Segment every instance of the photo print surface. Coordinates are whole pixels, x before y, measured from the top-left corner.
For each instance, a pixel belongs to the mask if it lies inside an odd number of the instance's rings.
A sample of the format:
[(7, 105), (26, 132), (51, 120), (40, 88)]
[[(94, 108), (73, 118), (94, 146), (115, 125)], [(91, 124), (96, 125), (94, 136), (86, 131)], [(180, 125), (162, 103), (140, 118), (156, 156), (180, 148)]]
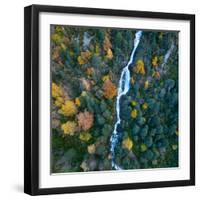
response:
[(94, 27), (84, 27), (61, 25), (51, 25), (50, 29), (51, 96), (51, 173), (89, 172), (93, 171), (128, 170), (179, 167), (179, 153), (178, 106), (178, 31), (146, 30)]

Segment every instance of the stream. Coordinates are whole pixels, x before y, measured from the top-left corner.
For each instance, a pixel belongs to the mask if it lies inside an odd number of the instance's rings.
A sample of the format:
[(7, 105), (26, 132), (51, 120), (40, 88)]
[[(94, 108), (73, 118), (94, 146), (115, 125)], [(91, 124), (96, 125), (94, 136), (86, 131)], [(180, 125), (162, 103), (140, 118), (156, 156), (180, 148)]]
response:
[(129, 66), (132, 64), (136, 50), (140, 42), (140, 39), (142, 35), (142, 31), (138, 31), (135, 33), (134, 46), (129, 61), (125, 67), (122, 70), (119, 82), (117, 98), (116, 99), (116, 111), (117, 115), (116, 122), (114, 126), (114, 129), (110, 140), (111, 144), (111, 148), (110, 148), (112, 159), (112, 168), (116, 169), (117, 170), (122, 170), (122, 168), (116, 164), (115, 159), (115, 148), (118, 143), (119, 138), (120, 134), (117, 129), (121, 122), (120, 115), (120, 100), (123, 95), (126, 95), (130, 88), (130, 75)]
[[(119, 127), (121, 122), (120, 113), (120, 100), (123, 95), (126, 95), (130, 88), (130, 72), (129, 67), (133, 62), (136, 50), (140, 42), (140, 39), (142, 35), (142, 31), (138, 31), (135, 33), (134, 46), (129, 61), (125, 67), (122, 70), (120, 77), (118, 89), (118, 92), (116, 100), (116, 114), (117, 114), (116, 118), (116, 122), (114, 126), (114, 130), (113, 130), (111, 138), (110, 137), (111, 146), (110, 150), (112, 158), (112, 168), (116, 170), (122, 170), (122, 168), (116, 163), (115, 156), (115, 148), (119, 141), (119, 136), (120, 138), (121, 134), (118, 130), (118, 126)], [(174, 48), (174, 43), (172, 43), (171, 46), (166, 53), (164, 57), (164, 60), (161, 66), (161, 73), (166, 73), (166, 69), (164, 69), (164, 67), (166, 64)]]

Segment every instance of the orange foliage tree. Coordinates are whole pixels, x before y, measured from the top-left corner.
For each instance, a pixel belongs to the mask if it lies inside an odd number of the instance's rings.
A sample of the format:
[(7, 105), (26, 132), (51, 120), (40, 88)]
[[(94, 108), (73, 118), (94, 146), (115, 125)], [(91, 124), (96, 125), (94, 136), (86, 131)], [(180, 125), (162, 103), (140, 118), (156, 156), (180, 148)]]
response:
[(105, 98), (110, 99), (111, 99), (117, 95), (117, 91), (116, 86), (110, 81), (112, 80), (106, 80), (103, 85), (103, 93)]

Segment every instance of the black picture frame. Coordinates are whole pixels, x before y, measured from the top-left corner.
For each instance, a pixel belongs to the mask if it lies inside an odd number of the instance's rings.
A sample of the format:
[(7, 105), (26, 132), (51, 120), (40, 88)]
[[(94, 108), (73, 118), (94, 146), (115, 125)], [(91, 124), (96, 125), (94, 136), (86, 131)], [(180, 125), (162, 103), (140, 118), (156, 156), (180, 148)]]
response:
[[(24, 136), (24, 192), (31, 195), (38, 195), (55, 194), (66, 193), (89, 192), (101, 191), (118, 190), (135, 189), (150, 188), (165, 187), (180, 186), (195, 185), (195, 15), (187, 14), (164, 13), (156, 12), (130, 11), (122, 10), (100, 9), (94, 8), (72, 7), (51, 6), (41, 5), (32, 5), (24, 8), (24, 14), (24, 92)], [(115, 16), (135, 17), (161, 19), (180, 20), (187, 20), (190, 24), (190, 180), (185, 180), (154, 182), (135, 183), (100, 185), (87, 186), (73, 187), (39, 188), (39, 12), (60, 13), (65, 13), (88, 14), (92, 15)]]

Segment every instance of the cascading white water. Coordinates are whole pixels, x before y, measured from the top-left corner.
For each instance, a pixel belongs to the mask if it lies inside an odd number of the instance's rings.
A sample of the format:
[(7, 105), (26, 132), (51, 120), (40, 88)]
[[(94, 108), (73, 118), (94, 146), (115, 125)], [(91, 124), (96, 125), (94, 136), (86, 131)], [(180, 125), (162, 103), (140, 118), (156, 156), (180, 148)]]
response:
[(121, 122), (120, 115), (120, 101), (121, 97), (127, 93), (129, 91), (130, 87), (130, 73), (129, 68), (130, 64), (132, 64), (135, 53), (140, 41), (140, 39), (142, 35), (142, 31), (137, 31), (135, 35), (134, 43), (134, 47), (131, 54), (129, 61), (126, 66), (122, 70), (119, 82), (117, 99), (116, 100), (116, 108), (117, 118), (112, 135), (110, 140), (111, 144), (111, 148), (110, 148), (112, 159), (112, 167), (117, 170), (121, 170), (122, 168), (116, 164), (115, 159), (115, 148), (118, 142), (119, 136), (117, 129)]
[(161, 66), (161, 70), (164, 70), (164, 67), (168, 60), (173, 50), (175, 45), (173, 44), (175, 43), (172, 43), (170, 48), (168, 50), (164, 57), (164, 60)]

